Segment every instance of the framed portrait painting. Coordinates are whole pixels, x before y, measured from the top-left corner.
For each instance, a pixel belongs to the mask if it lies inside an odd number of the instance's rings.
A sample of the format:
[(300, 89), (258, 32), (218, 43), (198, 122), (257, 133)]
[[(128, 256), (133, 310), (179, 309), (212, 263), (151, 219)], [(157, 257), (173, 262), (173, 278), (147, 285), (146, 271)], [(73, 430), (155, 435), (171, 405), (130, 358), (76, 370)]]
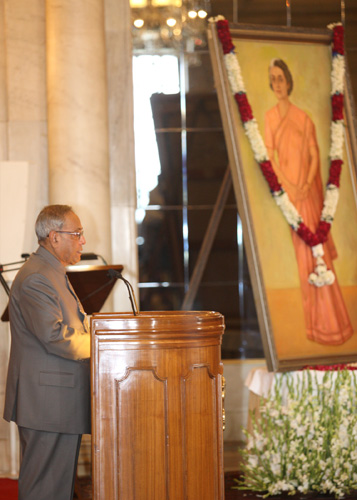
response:
[[(337, 181), (338, 203), (335, 198), (333, 217), (325, 217), (330, 225), (328, 234), (320, 245), (308, 245), (279, 204), (257, 158), (252, 139), (247, 126), (243, 126), (241, 110), (237, 107), (237, 98), (215, 23), (211, 23), (208, 32), (210, 53), (239, 214), (242, 220), (244, 241), (267, 365), (270, 371), (285, 371), (318, 364), (335, 364), (357, 361), (357, 198), (356, 167), (357, 163), (354, 107), (347, 69), (343, 74), (344, 101), (341, 105), (340, 129), (340, 152), (342, 168)], [(331, 181), (331, 141), (336, 140), (331, 125), (333, 119), (332, 104), (332, 31), (277, 27), (238, 25), (229, 25), (229, 33), (234, 49), (231, 53), (239, 62), (239, 78), (250, 105), (248, 110), (258, 131), (276, 181), (288, 197), (290, 212), (314, 232), (319, 225), (322, 209), (326, 210), (326, 187)], [(311, 278), (317, 274), (321, 263), (333, 278), (322, 286)]]

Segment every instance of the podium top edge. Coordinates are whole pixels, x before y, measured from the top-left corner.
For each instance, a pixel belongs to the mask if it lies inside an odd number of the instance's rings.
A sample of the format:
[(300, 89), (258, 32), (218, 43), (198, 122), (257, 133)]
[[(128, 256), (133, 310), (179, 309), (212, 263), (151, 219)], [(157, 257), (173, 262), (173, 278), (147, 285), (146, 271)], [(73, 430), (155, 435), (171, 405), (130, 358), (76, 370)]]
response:
[(204, 320), (209, 319), (223, 319), (223, 315), (221, 313), (214, 311), (142, 311), (135, 315), (131, 312), (119, 312), (95, 313), (91, 316), (92, 320), (114, 320), (121, 319), (128, 320), (162, 319), (164, 320), (174, 318)]
[(122, 271), (125, 267), (122, 265), (90, 265), (83, 264), (79, 265), (75, 265), (67, 266), (65, 271), (69, 273), (73, 272), (94, 271), (108, 271), (109, 269), (113, 269), (118, 271)]
[(222, 335), (225, 329), (224, 316), (220, 313), (213, 311), (145, 311), (135, 315), (132, 313), (96, 313), (91, 316), (91, 330), (95, 335), (104, 336), (108, 334), (113, 335), (123, 335), (129, 339), (133, 338), (137, 335), (142, 335), (152, 337), (156, 340), (164, 335), (169, 335), (170, 338), (178, 334), (191, 337), (194, 332), (199, 336), (211, 336)]

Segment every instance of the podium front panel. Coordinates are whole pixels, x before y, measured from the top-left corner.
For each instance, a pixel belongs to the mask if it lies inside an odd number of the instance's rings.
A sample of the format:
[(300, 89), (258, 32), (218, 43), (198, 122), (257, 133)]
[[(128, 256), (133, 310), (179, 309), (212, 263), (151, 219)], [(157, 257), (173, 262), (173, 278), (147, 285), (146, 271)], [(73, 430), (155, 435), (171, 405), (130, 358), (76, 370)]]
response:
[(98, 500), (223, 500), (224, 495), (222, 413), (222, 379), (223, 367), (220, 356), (221, 342), (224, 326), (223, 316), (213, 312), (153, 312), (134, 315), (127, 313), (94, 314), (91, 320), (92, 336), (92, 412), (93, 480), (93, 499)]

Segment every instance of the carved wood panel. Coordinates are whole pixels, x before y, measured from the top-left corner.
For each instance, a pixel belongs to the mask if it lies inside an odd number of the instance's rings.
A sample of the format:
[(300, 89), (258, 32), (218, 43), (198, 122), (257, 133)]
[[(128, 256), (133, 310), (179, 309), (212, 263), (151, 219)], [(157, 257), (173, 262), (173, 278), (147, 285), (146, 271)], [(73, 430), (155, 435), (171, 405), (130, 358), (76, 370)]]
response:
[(159, 378), (155, 372), (155, 367), (144, 369), (136, 369), (130, 368), (127, 372), (124, 379), (115, 381), (116, 391), (116, 422), (115, 427), (116, 439), (117, 473), (115, 477), (118, 484), (116, 489), (119, 493), (118, 498), (133, 498), (140, 500), (168, 499), (168, 491), (167, 420), (167, 382)]
[[(125, 317), (122, 325), (112, 316), (100, 315), (92, 325), (93, 332), (92, 375), (93, 401), (92, 407), (93, 485), (93, 500), (224, 500), (221, 380), (222, 366), (220, 358), (220, 347), (223, 330), (223, 320), (221, 315), (214, 316), (205, 324), (200, 320), (196, 332), (192, 327), (198, 319), (194, 318), (184, 325), (176, 318), (174, 325), (169, 329), (170, 317), (155, 318), (149, 329), (147, 317), (133, 320), (134, 325)], [(188, 313), (178, 313), (179, 317), (186, 317)]]

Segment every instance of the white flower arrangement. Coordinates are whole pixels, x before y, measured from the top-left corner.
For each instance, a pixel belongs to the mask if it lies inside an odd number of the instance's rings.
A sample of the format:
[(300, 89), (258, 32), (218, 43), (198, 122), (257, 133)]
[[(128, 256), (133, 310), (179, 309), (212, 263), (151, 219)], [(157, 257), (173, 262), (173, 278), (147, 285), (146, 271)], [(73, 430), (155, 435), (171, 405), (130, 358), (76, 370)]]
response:
[(242, 468), (243, 476), (236, 480), (238, 484), (234, 488), (263, 492), (265, 497), (288, 492), (290, 496), (299, 493), (309, 493), (332, 494), (337, 498), (341, 498), (357, 489), (357, 409), (356, 376), (355, 371), (346, 369), (335, 371), (319, 371), (305, 370), (299, 382), (294, 381), (292, 374), (282, 374), (275, 387), (274, 391), (265, 401), (262, 397), (257, 419), (256, 414), (252, 413), (253, 431), (251, 435), (245, 430), (247, 441), (246, 449), (242, 450), (243, 462)]
[(342, 119), (331, 123), (330, 132), (331, 138), (330, 153), (330, 157), (332, 160), (337, 159), (343, 159), (344, 133), (344, 125)]
[(250, 143), (253, 153), (255, 159), (258, 163), (269, 160), (267, 150), (262, 137), (259, 131), (258, 125), (256, 119), (252, 118), (254, 119), (244, 123), (244, 129)]
[(279, 207), (290, 226), (292, 226), (294, 230), (297, 230), (299, 226), (302, 221), (302, 218), (292, 202), (290, 200), (286, 192), (273, 192), (274, 199), (276, 203)]
[(333, 221), (337, 206), (339, 197), (339, 188), (333, 184), (329, 184), (326, 189), (325, 197), (324, 202), (323, 209), (321, 215), (321, 219), (331, 223)]
[[(217, 15), (217, 16), (209, 18), (208, 21), (209, 22), (214, 24), (221, 20), (225, 20), (225, 17), (222, 15)], [(331, 26), (333, 26), (332, 24)], [(332, 27), (331, 29), (333, 29)]]
[(321, 244), (315, 245), (317, 246), (312, 247), (312, 251), (314, 258), (323, 257), (324, 253), (323, 249), (323, 245)]
[(321, 287), (325, 285), (330, 285), (334, 283), (335, 279), (335, 275), (331, 270), (327, 268), (326, 264), (321, 256), (316, 259), (316, 265), (313, 272), (309, 274), (308, 281), (311, 284), (317, 287)]
[(225, 56), (225, 63), (228, 77), (231, 89), (234, 94), (241, 92), (246, 92), (240, 66), (237, 58), (235, 54), (232, 52)]
[(345, 63), (345, 59), (343, 55), (337, 54), (332, 61), (331, 84), (331, 95), (338, 93), (344, 93), (344, 85)]

